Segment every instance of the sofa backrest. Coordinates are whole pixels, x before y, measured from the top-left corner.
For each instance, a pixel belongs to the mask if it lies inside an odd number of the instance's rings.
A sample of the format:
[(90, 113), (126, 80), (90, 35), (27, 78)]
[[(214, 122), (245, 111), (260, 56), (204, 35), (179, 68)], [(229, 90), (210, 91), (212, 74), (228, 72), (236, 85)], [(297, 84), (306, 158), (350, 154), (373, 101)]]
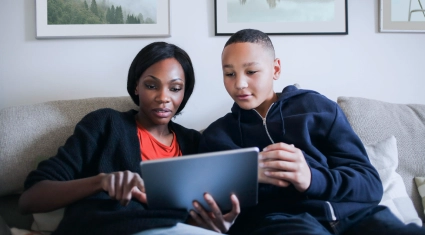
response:
[(414, 177), (424, 176), (425, 172), (425, 105), (417, 104), (396, 104), (363, 98), (351, 97), (339, 97), (337, 101), (339, 105), (344, 112), (352, 127), (365, 145), (367, 145), (379, 142), (391, 136), (395, 136), (397, 140), (398, 158), (398, 167), (396, 171), (402, 176), (406, 189), (407, 193), (412, 200), (415, 208), (420, 218), (425, 222), (424, 210), (418, 190), (414, 181)]
[(106, 107), (115, 109), (119, 111), (127, 111), (131, 109), (138, 109), (129, 96), (123, 96), (121, 97), (92, 98), (73, 100), (64, 100), (47, 102), (33, 105), (18, 106), (6, 108), (0, 111), (0, 196), (16, 193), (20, 193), (23, 189), (23, 183), (30, 171), (35, 169), (39, 161), (55, 155), (59, 147), (64, 144), (66, 140), (73, 132), (74, 128), (79, 121), (88, 113), (95, 110)]

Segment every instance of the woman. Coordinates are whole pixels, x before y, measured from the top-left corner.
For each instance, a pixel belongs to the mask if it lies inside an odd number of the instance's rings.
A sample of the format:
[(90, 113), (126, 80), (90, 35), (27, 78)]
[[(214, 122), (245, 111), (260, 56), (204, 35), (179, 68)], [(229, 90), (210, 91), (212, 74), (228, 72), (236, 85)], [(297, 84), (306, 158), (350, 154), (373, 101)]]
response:
[[(130, 67), (128, 76), (127, 89), (132, 99), (139, 107), (138, 111), (119, 112), (111, 109), (101, 109), (88, 114), (77, 124), (74, 133), (58, 151), (56, 156), (40, 163), (37, 169), (29, 174), (25, 183), (25, 190), (20, 199), (19, 205), (23, 213), (39, 213), (66, 207), (64, 217), (54, 234), (130, 234), (155, 228), (189, 226), (178, 224), (186, 222), (189, 212), (182, 210), (147, 210), (143, 181), (140, 176), (139, 164), (141, 160), (164, 158), (196, 153), (199, 141), (200, 133), (172, 122), (171, 119), (182, 111), (193, 91), (195, 80), (192, 63), (186, 52), (174, 45), (163, 42), (155, 42), (145, 47), (137, 54)], [(190, 226), (193, 229), (197, 229), (199, 235), (213, 232)], [(204, 223), (203, 227), (214, 228)], [(204, 218), (205, 221), (210, 222), (209, 218)]]

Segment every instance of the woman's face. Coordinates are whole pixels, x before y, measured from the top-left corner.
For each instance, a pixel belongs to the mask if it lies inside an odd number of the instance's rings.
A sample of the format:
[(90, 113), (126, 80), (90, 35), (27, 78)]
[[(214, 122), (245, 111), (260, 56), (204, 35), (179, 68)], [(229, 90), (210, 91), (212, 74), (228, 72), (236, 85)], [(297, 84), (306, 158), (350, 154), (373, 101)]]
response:
[(140, 108), (139, 117), (142, 124), (151, 126), (158, 125), (167, 125), (178, 109), (184, 97), (185, 83), (185, 78), (183, 69), (178, 61), (174, 58), (168, 58), (154, 64), (144, 71), (137, 84), (135, 94), (139, 96), (139, 106)]

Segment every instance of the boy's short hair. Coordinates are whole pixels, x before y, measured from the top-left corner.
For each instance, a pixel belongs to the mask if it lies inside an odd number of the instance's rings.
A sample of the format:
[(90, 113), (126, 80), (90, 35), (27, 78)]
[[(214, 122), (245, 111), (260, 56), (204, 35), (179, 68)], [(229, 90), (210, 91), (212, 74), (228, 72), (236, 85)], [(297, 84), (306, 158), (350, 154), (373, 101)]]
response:
[(242, 29), (233, 34), (228, 40), (225, 45), (224, 48), (228, 46), (229, 45), (236, 43), (252, 43), (259, 44), (268, 49), (272, 52), (273, 57), (275, 57), (275, 54), (274, 47), (271, 40), (270, 40), (269, 36), (261, 31), (254, 29)]

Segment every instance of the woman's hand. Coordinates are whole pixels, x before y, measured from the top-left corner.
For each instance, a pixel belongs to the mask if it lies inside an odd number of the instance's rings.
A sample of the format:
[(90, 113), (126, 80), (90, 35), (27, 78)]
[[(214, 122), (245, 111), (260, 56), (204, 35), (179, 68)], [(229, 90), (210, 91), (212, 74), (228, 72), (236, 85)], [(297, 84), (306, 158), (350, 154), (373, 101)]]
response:
[(110, 197), (119, 201), (120, 201), (121, 205), (126, 206), (133, 197), (143, 203), (147, 203), (146, 195), (143, 180), (139, 174), (128, 171), (121, 171), (107, 174), (103, 173), (102, 174), (101, 186), (103, 190), (108, 192)]
[(311, 181), (311, 171), (307, 163), (301, 150), (297, 148), (293, 145), (289, 145), (284, 143), (278, 143), (267, 146), (259, 156), (259, 167), (258, 174), (259, 182), (271, 184), (281, 187), (286, 187), (291, 184), (300, 192), (304, 192), (309, 188)]
[(195, 221), (195, 225), (200, 227), (222, 233), (226, 233), (230, 228), (236, 219), (240, 212), (240, 207), (238, 199), (235, 195), (231, 195), (232, 209), (229, 213), (223, 215), (220, 210), (212, 196), (206, 193), (203, 197), (211, 209), (208, 213), (196, 200), (193, 204), (195, 208), (198, 213), (192, 210), (190, 212), (191, 218)]

